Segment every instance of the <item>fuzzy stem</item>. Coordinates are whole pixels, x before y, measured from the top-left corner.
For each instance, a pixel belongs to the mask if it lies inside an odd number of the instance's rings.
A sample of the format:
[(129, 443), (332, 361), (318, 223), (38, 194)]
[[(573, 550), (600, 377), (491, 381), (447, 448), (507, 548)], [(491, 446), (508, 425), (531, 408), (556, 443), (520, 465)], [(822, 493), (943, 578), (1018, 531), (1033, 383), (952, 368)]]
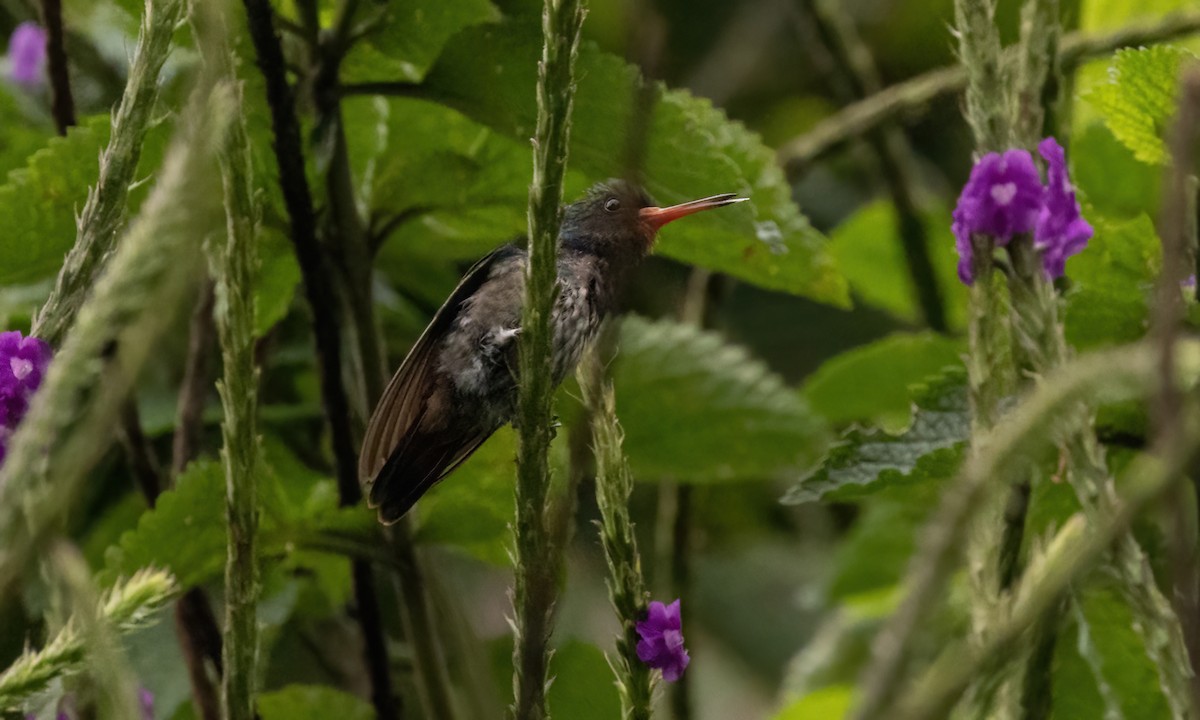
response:
[[(48, 688), (53, 680), (81, 671), (88, 652), (78, 619), (69, 619), (54, 637), (40, 650), (27, 650), (10, 666), (0, 674), (0, 711), (17, 713), (25, 701)], [(118, 581), (101, 599), (97, 615), (106, 625), (123, 634), (145, 626), (153, 621), (158, 612), (176, 592), (174, 580), (168, 573), (152, 569), (142, 569), (126, 580)]]
[(1033, 148), (1042, 137), (1046, 115), (1045, 96), (1046, 88), (1057, 88), (1061, 84), (1054, 79), (1060, 30), (1060, 0), (1027, 0), (1022, 7), (1020, 37), (1016, 64), (1014, 93), (1015, 101), (1012, 120), (1014, 144), (1019, 147)]
[(545, 694), (549, 679), (549, 643), (559, 564), (546, 511), (550, 476), (547, 456), (552, 436), (551, 415), (553, 398), (551, 313), (557, 294), (557, 243), (574, 92), (573, 72), (584, 14), (579, 0), (545, 0), (542, 19), (544, 43), (537, 84), (538, 117), (534, 141), (534, 168), (528, 203), (529, 257), (519, 349), (519, 437), (515, 499), (516, 508), (514, 556), (516, 567), (513, 596), (515, 619), (513, 717), (517, 720), (539, 720), (548, 717)]
[(617, 640), (617, 657), (612, 662), (622, 703), (622, 717), (626, 720), (650, 720), (652, 689), (650, 668), (637, 657), (636, 649), (639, 639), (635, 623), (645, 615), (648, 597), (628, 504), (633, 488), (633, 476), (622, 450), (623, 432), (615, 413), (615, 402), (612, 385), (605, 379), (603, 367), (596, 349), (584, 354), (577, 375), (583, 400), (592, 417), (592, 440), (596, 463), (596, 493), (601, 519), (599, 523), (600, 537), (609, 569), (608, 583), (610, 599), (623, 629)]
[(255, 547), (259, 521), (257, 401), (258, 375), (254, 358), (255, 340), (253, 278), (258, 262), (256, 239), (261, 212), (254, 198), (249, 140), (242, 114), (243, 85), (238, 81), (223, 2), (197, 8), (194, 20), (205, 71), (230, 83), (237, 116), (218, 151), (226, 221), (225, 237), (209, 243), (206, 247), (216, 299), (216, 322), (223, 360), (223, 379), (218, 385), (224, 413), (222, 428), (228, 541), (225, 574), (225, 640), (223, 648), (222, 707), (224, 720), (254, 720), (259, 646), (257, 608), (260, 586)]
[(113, 720), (144, 720), (139, 704), (136, 680), (125, 656), (114, 637), (113, 629), (105, 620), (100, 599), (87, 564), (77, 548), (64, 541), (58, 541), (51, 550), (48, 566), (57, 581), (61, 598), (59, 602), (70, 610), (70, 620), (76, 623), (86, 654), (86, 670), (92, 685), (97, 690), (96, 715)]
[[(792, 175), (800, 172), (829, 152), (851, 139), (862, 136), (882, 123), (917, 112), (939, 97), (961, 91), (967, 84), (967, 72), (960, 64), (936, 69), (889, 87), (826, 118), (806, 133), (782, 144), (777, 153), (778, 160)], [(1200, 11), (1191, 10), (1172, 13), (1153, 23), (1131, 25), (1103, 35), (1076, 32), (1065, 36), (1058, 50), (1058, 59), (1064, 71), (1068, 73), (1087, 60), (1108, 55), (1118, 49), (1152, 44), (1200, 32)], [(1006, 62), (1015, 59), (1015, 48), (1004, 53)]]
[(113, 118), (111, 138), (100, 159), (100, 177), (90, 192), (77, 221), (77, 239), (66, 258), (49, 297), (33, 323), (32, 333), (54, 346), (60, 345), (85, 298), (94, 286), (95, 278), (111, 252), (125, 218), (128, 191), (135, 179), (135, 172), (158, 94), (158, 80), (161, 69), (169, 54), (172, 36), (183, 14), (183, 0), (147, 0), (137, 47), (123, 96)]
[[(997, 419), (1000, 400), (1008, 393), (1010, 372), (1005, 350), (1001, 287), (993, 276), (993, 238), (977, 233), (971, 237), (974, 283), (971, 288), (968, 321), (968, 381), (971, 404), (972, 441), (969, 451), (973, 457), (983, 451), (982, 444)], [(968, 78), (965, 114), (976, 141), (976, 156), (1001, 149), (1009, 137), (1008, 115), (1002, 99), (1007, 96), (998, 32), (994, 22), (995, 0), (955, 0), (955, 10), (960, 58)], [(987, 494), (981, 520), (970, 527), (968, 539), (968, 576), (970, 580), (972, 636), (977, 640), (998, 602), (1003, 588), (1001, 563), (1010, 563), (1009, 553), (995, 551), (1007, 540), (1021, 536), (1006, 519), (1006, 504), (999, 493)], [(972, 697), (978, 715), (992, 714), (992, 694), (1003, 685), (1003, 669), (981, 676)]]
[[(990, 491), (994, 493), (1000, 481), (1026, 470), (1012, 459), (1034, 457), (1036, 450), (1052, 440), (1049, 428), (1058, 415), (1077, 406), (1085, 398), (1103, 389), (1108, 397), (1143, 396), (1156, 381), (1156, 356), (1142, 345), (1085, 356), (1059, 369), (1035, 388), (1004, 424), (998, 426), (979, 444), (980, 452), (972, 453), (921, 533), (918, 550), (905, 577), (903, 599), (876, 637), (872, 647), (872, 659), (863, 676), (859, 703), (851, 716), (857, 720), (871, 720), (885, 715), (902, 679), (910, 641), (950, 573), (954, 555), (969, 524)], [(1178, 352), (1178, 364), (1192, 374), (1200, 367), (1200, 345), (1186, 344)], [(994, 642), (990, 632), (984, 642)]]
[(6, 590), (47, 535), (65, 515), (86, 473), (106, 450), (115, 419), (144, 362), (154, 352), (159, 334), (165, 331), (195, 277), (200, 241), (212, 228), (219, 209), (212, 204), (216, 192), (208, 183), (211, 173), (208, 162), (230, 117), (229, 94), (217, 88), (198, 92), (188, 118), (192, 120), (171, 145), (156, 186), (99, 279), (52, 364), (25, 417), (10, 440), (9, 455), (0, 471), (0, 595)]
[[(1184, 69), (1180, 82), (1179, 107), (1170, 135), (1171, 161), (1166, 172), (1160, 224), (1163, 262), (1156, 289), (1156, 300), (1151, 320), (1151, 335), (1159, 349), (1160, 386), (1151, 413), (1155, 449), (1169, 448), (1176, 441), (1174, 436), (1182, 431), (1183, 394), (1171, 379), (1175, 377), (1173, 348), (1178, 338), (1186, 312), (1181, 289), (1196, 240), (1195, 207), (1195, 151), (1200, 133), (1200, 71), (1190, 67)], [(1172, 564), (1175, 608), (1182, 625), (1184, 642), (1193, 670), (1190, 680), (1192, 708), (1200, 707), (1200, 681), (1194, 671), (1200, 661), (1200, 592), (1196, 569), (1195, 505), (1186, 498), (1187, 488), (1179, 487), (1173, 503), (1170, 554)]]
[[(906, 694), (895, 716), (901, 720), (922, 720), (945, 717), (955, 700), (983, 665), (1011, 650), (1025, 631), (1059, 601), (1071, 582), (1099, 561), (1121, 534), (1127, 533), (1130, 521), (1139, 510), (1171, 488), (1196, 451), (1197, 418), (1194, 413), (1188, 420), (1188, 433), (1181, 432), (1177, 442), (1162, 456), (1143, 455), (1125, 472), (1124, 493), (1102, 512), (1087, 519), (1080, 515), (1073, 516), (1055, 537), (1045, 552), (1031, 560), (1018, 592), (998, 616), (983, 645), (975, 647), (961, 641), (946, 649), (929, 670), (916, 682), (914, 691)], [(1142, 352), (1144, 380), (1148, 392), (1156, 383), (1156, 359), (1148, 352)]]
[[(1180, 622), (1156, 584), (1147, 557), (1131, 533), (1125, 533), (1115, 544), (1110, 563), (1119, 578), (1121, 591), (1133, 612), (1149, 656), (1155, 661), (1163, 688), (1175, 718), (1195, 717), (1191, 687), (1193, 673), (1184, 642)], [(1037, 378), (1064, 364), (1070, 356), (1059, 319), (1057, 296), (1029, 236), (1014, 238), (1007, 248), (1013, 268), (1009, 276), (1014, 362), (1021, 376)], [(1058, 7), (1056, 0), (1030, 0), (1023, 20), (1017, 91), (1018, 105), (1014, 120), (1023, 132), (1015, 140), (1026, 148), (1035, 144), (1041, 132), (1043, 113), (1040, 105), (1052, 68), (1050, 62), (1055, 41)], [(1087, 403), (1081, 403), (1065, 415), (1062, 447), (1068, 471), (1067, 476), (1088, 516), (1107, 512), (1112, 501), (1112, 482), (1103, 453), (1092, 426), (1092, 411)]]
[[(343, 350), (340, 342), (336, 309), (337, 298), (316, 233), (317, 222), (306, 174), (299, 124), (295, 110), (295, 100), (287, 79), (287, 68), (280, 41), (275, 29), (275, 16), (269, 0), (243, 0), (258, 65), (265, 81), (267, 101), (271, 111), (275, 155), (291, 230), (290, 235), (301, 272), (311, 313), (322, 399), (330, 430), (340, 505), (354, 505), (362, 499), (357, 474), (357, 455), (352, 437), (352, 415), (343, 377)], [(389, 720), (397, 715), (391, 692), (385, 652), (379, 653), (383, 637), (372, 569), (361, 561), (352, 566), (354, 593), (360, 611), (358, 617), (364, 640), (365, 658), (372, 681), (372, 698), (380, 720)]]

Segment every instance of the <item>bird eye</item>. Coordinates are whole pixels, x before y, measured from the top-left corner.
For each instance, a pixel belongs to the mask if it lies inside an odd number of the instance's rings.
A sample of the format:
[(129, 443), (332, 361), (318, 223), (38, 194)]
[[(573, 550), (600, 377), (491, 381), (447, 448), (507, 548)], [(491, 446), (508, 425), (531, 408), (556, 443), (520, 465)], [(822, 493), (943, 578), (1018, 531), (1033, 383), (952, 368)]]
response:
[(604, 206), (606, 211), (610, 212), (616, 212), (620, 207), (620, 203), (618, 199), (614, 198), (609, 198), (606, 202)]

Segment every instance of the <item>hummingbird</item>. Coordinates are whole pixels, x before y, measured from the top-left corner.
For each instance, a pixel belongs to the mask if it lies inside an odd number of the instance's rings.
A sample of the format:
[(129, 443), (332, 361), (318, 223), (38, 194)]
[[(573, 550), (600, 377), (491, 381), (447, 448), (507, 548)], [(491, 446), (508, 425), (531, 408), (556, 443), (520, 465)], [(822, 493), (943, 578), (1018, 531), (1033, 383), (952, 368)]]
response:
[[(473, 265), (432, 319), (387, 386), (372, 415), (365, 434), (358, 469), (371, 508), (378, 508), (380, 522), (392, 524), (402, 517), (424, 493), (468, 459), (496, 430), (515, 419), (518, 393), (518, 338), (520, 334), (528, 258), (527, 250), (510, 243), (495, 250)], [(552, 379), (556, 388), (573, 368), (607, 316), (615, 312), (620, 294), (653, 245), (658, 231), (669, 222), (702, 211), (745, 201), (731, 192), (668, 207), (657, 207), (642, 188), (624, 180), (611, 180), (594, 185), (580, 200), (563, 208), (557, 255), (558, 294), (552, 312)]]

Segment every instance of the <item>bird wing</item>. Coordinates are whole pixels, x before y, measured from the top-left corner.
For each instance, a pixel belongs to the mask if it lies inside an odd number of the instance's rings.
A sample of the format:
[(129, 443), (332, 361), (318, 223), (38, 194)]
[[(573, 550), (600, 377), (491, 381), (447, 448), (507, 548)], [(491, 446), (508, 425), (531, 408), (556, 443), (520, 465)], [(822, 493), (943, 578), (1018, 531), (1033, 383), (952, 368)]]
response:
[[(485, 256), (471, 268), (435, 315), (385, 389), (368, 423), (359, 460), (359, 481), (367, 491), (370, 507), (378, 505), (378, 493), (373, 486), (381, 472), (419, 423), (426, 409), (426, 403), (434, 387), (436, 360), (433, 356), (439, 343), (459, 315), (464, 302), (473, 295), (487, 279), (496, 263), (522, 252), (514, 246), (506, 245)], [(461, 447), (467, 452), (462, 455), (444, 447), (447, 456), (442, 461), (451, 461), (451, 469), (464, 460), (487, 436)]]

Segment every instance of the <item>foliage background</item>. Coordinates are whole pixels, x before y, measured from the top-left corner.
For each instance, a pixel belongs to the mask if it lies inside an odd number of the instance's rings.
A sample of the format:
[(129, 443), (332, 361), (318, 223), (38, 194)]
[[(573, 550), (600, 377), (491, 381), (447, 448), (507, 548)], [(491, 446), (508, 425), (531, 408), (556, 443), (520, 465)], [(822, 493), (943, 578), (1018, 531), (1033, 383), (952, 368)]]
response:
[[(872, 632), (889, 609), (920, 523), (957, 465), (967, 430), (961, 371), (967, 290), (956, 281), (948, 213), (970, 167), (972, 145), (956, 96), (941, 97), (903, 120), (914, 151), (913, 183), (945, 309), (948, 333), (934, 333), (921, 318), (878, 167), (865, 145), (851, 141), (803, 169), (779, 170), (772, 152), (839, 108), (837, 83), (799, 5), (785, 0), (647, 0), (641, 4), (596, 1), (588, 8), (566, 197), (574, 198), (593, 181), (617, 174), (633, 96), (629, 62), (648, 65), (670, 90), (658, 103), (645, 168), (648, 188), (664, 203), (725, 191), (752, 193), (752, 207), (672, 225), (631, 291), (613, 373), (629, 459), (638, 484), (631, 503), (651, 588), (669, 600), (669, 539), (661, 504), (686, 485), (691, 527), (686, 605), (693, 718), (832, 718), (845, 707)], [(520, 0), (396, 0), (379, 6), (384, 22), (346, 56), (340, 78), (345, 85), (402, 81), (392, 98), (358, 91), (342, 101), (353, 179), (370, 232), (388, 228), (371, 290), (394, 368), (471, 260), (524, 232), (539, 4)], [(299, 272), (288, 245), (261, 85), (251, 62), (243, 58), (248, 128), (265, 216), (255, 288), (262, 374), (263, 492), (263, 718), (371, 717), (354, 625), (347, 614), (350, 568), (338, 552), (370, 553), (377, 533), (367, 512), (338, 511)], [(140, 1), (65, 0), (64, 17), (78, 45), (72, 76), (83, 121), (67, 138), (56, 141), (46, 93), (0, 86), (0, 189), (0, 326), (25, 328), (74, 238), (73, 212), (86, 196), (135, 38)], [(1156, 140), (1170, 111), (1179, 49), (1114, 61), (1170, 67), (1144, 72), (1168, 92), (1158, 117), (1128, 118), (1130, 91), (1106, 73), (1112, 57), (1084, 64), (1074, 76), (1072, 111), (1060, 121), (1086, 214), (1098, 230), (1089, 250), (1069, 263), (1064, 295), (1067, 339), (1080, 351), (1136, 339), (1145, 333), (1147, 294), (1160, 258), (1155, 228), (1162, 149)], [(449, 666), (471, 707), (502, 708), (509, 690), (509, 559), (514, 436), (506, 429), (420, 504), (416, 537), (430, 567), (439, 633), (458, 632)], [(150, 513), (115, 445), (71, 504), (69, 527), (91, 569), (109, 580), (152, 563), (169, 567), (183, 585), (204, 584), (219, 602), (225, 538), (218, 399), (213, 391), (205, 411), (205, 454)], [(1097, 717), (1117, 706), (1138, 719), (1168, 716), (1153, 673), (1117, 594), (1097, 582), (1071, 612), (1056, 655), (1054, 717)], [(591, 522), (598, 514), (585, 481), (558, 614), (551, 707), (558, 718), (616, 718), (618, 699), (605, 658), (617, 629), (604, 588), (605, 566)], [(888, 85), (953, 62), (951, 0), (857, 0), (839, 4), (861, 33)], [(167, 610), (160, 621), (127, 637), (128, 655), (141, 684), (153, 691), (159, 717), (190, 718), (188, 681)], [(187, 345), (187, 312), (182, 312), (136, 387), (142, 421), (158, 458), (169, 457), (178, 383)], [(143, 201), (189, 88), (197, 57), (187, 31), (165, 68), (160, 121), (150, 130), (130, 208)], [(1200, 7), (1190, 0), (1079, 0), (1063, 2), (1064, 28), (1096, 33)], [(52, 594), (43, 579), (29, 573), (18, 596), (0, 603), (0, 660), (42, 639)], [(1112, 407), (1101, 414), (1101, 431), (1117, 463), (1143, 443), (1145, 419), (1137, 408)], [(321, 188), (333, 151), (310, 96), (300, 93), (311, 180)], [(708, 283), (703, 332), (676, 320), (694, 279), (691, 262), (721, 274)], [(1069, 489), (1040, 487), (1030, 537), (1060, 522), (1075, 506)], [(926, 638), (930, 652), (966, 623), (965, 600), (953, 592)], [(1140, 519), (1137, 534), (1164, 568), (1159, 517)], [(0, 0), (0, 34), (32, 13), (24, 0)], [(393, 671), (403, 695), (413, 697), (405, 649), (395, 641)], [(578, 389), (567, 384), (557, 402), (568, 427), (579, 418)], [(1017, 2), (1000, 3), (1001, 37), (1016, 37)], [(807, 474), (835, 437), (851, 432), (823, 469)], [(561, 478), (568, 467), (567, 431), (553, 453)], [(914, 422), (906, 441), (891, 442), (871, 426), (897, 431)], [(385, 618), (396, 618), (395, 598), (382, 592)], [(648, 17), (661, 21), (661, 37), (647, 37)], [(280, 15), (295, 18), (293, 3), (279, 0)]]

